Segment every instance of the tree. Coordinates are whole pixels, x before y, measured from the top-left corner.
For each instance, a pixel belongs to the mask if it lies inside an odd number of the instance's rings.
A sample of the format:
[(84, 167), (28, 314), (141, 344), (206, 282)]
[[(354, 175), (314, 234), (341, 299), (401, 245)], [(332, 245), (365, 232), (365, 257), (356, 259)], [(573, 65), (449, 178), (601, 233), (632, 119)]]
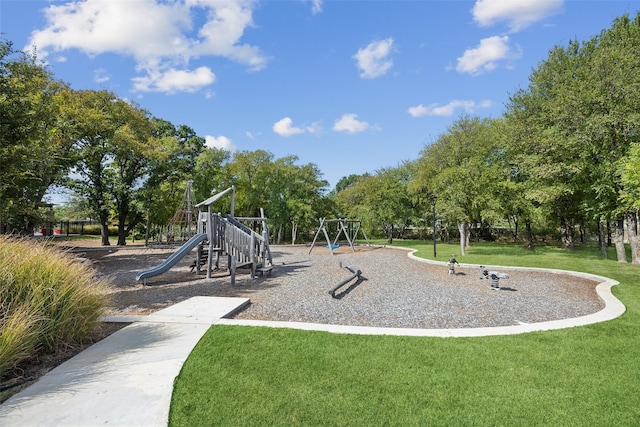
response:
[(369, 176), (369, 174), (357, 175), (359, 174), (351, 174), (348, 176), (342, 177), (336, 184), (334, 189), (329, 193), (329, 197), (334, 197), (341, 191), (346, 189), (356, 183), (360, 179), (365, 176)]
[(407, 163), (395, 168), (384, 168), (377, 171), (375, 175), (364, 176), (337, 194), (336, 201), (341, 212), (353, 218), (360, 218), (370, 225), (380, 227), (384, 230), (388, 243), (392, 243), (396, 229), (400, 229), (400, 235), (412, 222), (414, 218), (415, 206), (407, 190), (411, 177), (411, 169)]
[[(79, 178), (71, 180), (71, 187), (89, 201), (89, 205), (101, 224), (102, 245), (110, 245), (108, 227), (112, 209), (116, 209), (118, 224), (118, 244), (123, 246), (126, 232), (141, 219), (139, 215), (134, 218), (130, 216), (132, 209), (132, 192), (145, 172), (144, 166), (148, 157), (150, 132), (149, 120), (146, 112), (106, 91), (67, 91), (61, 113), (60, 119), (64, 124), (63, 130), (66, 138), (74, 143), (76, 166), (74, 172)], [(128, 228), (124, 229), (128, 219)]]
[[(185, 191), (187, 181), (192, 180), (196, 191), (196, 199), (201, 201), (210, 196), (209, 190), (211, 184), (206, 182), (206, 176), (201, 181), (198, 175), (198, 164), (201, 155), (205, 153), (204, 138), (197, 136), (194, 130), (184, 124), (176, 128), (171, 122), (162, 119), (152, 118), (153, 134), (149, 148), (147, 173), (139, 195), (149, 223), (164, 225), (168, 223), (178, 208)], [(203, 188), (205, 183), (207, 187)]]
[(589, 56), (589, 67), (591, 78), (587, 83), (591, 111), (585, 123), (584, 139), (590, 143), (590, 153), (594, 163), (590, 169), (593, 195), (590, 199), (595, 201), (593, 208), (602, 218), (614, 220), (617, 224), (616, 251), (619, 261), (627, 261), (622, 238), (623, 234), (622, 219), (626, 216), (628, 222), (629, 238), (632, 251), (632, 263), (640, 264), (640, 239), (637, 228), (632, 225), (638, 223), (637, 206), (625, 197), (626, 192), (618, 165), (623, 164), (627, 156), (633, 156), (633, 146), (639, 142), (640, 114), (639, 108), (640, 82), (638, 60), (640, 53), (640, 12), (632, 20), (627, 14), (614, 20), (612, 27), (590, 41), (595, 46)]
[(265, 207), (267, 198), (265, 190), (273, 169), (272, 164), (273, 154), (264, 150), (257, 150), (252, 152), (244, 151), (235, 154), (232, 161), (227, 166), (231, 182), (236, 188), (236, 211), (238, 216), (259, 217), (259, 207)]
[[(617, 165), (629, 150), (629, 144), (637, 140), (640, 117), (638, 113), (638, 87), (637, 59), (640, 54), (640, 13), (633, 21), (626, 15), (614, 21), (612, 28), (584, 43), (572, 41), (565, 47), (556, 46), (533, 73), (527, 90), (519, 90), (511, 99), (508, 108), (508, 120), (517, 122), (521, 132), (513, 140), (518, 165), (524, 169), (533, 183), (528, 192), (528, 197), (555, 212), (562, 230), (564, 247), (573, 247), (573, 226), (585, 219), (598, 222), (600, 230), (604, 229), (603, 223), (611, 219), (618, 224), (617, 252), (620, 261), (625, 261), (622, 239), (622, 217), (635, 222), (634, 214), (622, 203), (620, 177)], [(601, 250), (607, 255), (602, 230), (600, 234)]]
[[(618, 169), (620, 174), (621, 182), (623, 188), (620, 195), (621, 202), (628, 208), (629, 212), (635, 213), (640, 211), (640, 143), (634, 143), (630, 148), (628, 155), (621, 160)], [(622, 260), (626, 261), (626, 254), (622, 245), (616, 245), (617, 252), (622, 250), (622, 253), (617, 253), (618, 261)], [(639, 263), (638, 260), (632, 259), (632, 263)], [(637, 249), (636, 251), (632, 251), (632, 256), (638, 253)], [(633, 240), (632, 245), (638, 242)], [(630, 219), (633, 225), (633, 218)]]
[(417, 162), (415, 179), (426, 192), (437, 196), (438, 209), (441, 220), (456, 222), (460, 236), (460, 247), (462, 256), (466, 253), (466, 249), (470, 244), (470, 225), (483, 222), (483, 217), (491, 206), (491, 199), (495, 193), (495, 185), (500, 181), (504, 171), (500, 170), (496, 157), (499, 153), (499, 140), (496, 136), (491, 120), (467, 116), (463, 116), (447, 129), (447, 133), (441, 135), (437, 141), (425, 148)]
[(118, 245), (126, 245), (126, 237), (138, 223), (142, 222), (143, 216), (141, 211), (134, 202), (136, 190), (139, 185), (138, 181), (146, 172), (150, 151), (151, 123), (146, 112), (132, 105), (124, 104), (122, 110), (124, 124), (117, 129), (114, 135), (112, 148), (114, 173), (113, 194), (118, 222)]
[(574, 73), (584, 70), (578, 44), (572, 41), (567, 48), (557, 47), (551, 50), (548, 60), (542, 63), (530, 78), (531, 83), (528, 91), (521, 90), (511, 97), (508, 113), (508, 119), (518, 122), (517, 133), (512, 136), (514, 163), (528, 176), (532, 184), (528, 187), (527, 197), (536, 203), (547, 206), (554, 213), (561, 228), (564, 248), (573, 248), (574, 243), (573, 234), (574, 227), (581, 218), (580, 204), (583, 199), (584, 191), (585, 170), (583, 161), (584, 157), (580, 155), (581, 144), (577, 135), (582, 110), (577, 108), (575, 102), (580, 92), (579, 83), (580, 79), (575, 78)]
[(69, 157), (70, 145), (60, 138), (56, 125), (60, 94), (66, 90), (66, 85), (54, 79), (50, 71), (37, 61), (36, 54), (16, 53), (13, 49), (11, 42), (0, 39), (0, 166), (0, 230), (18, 231), (22, 233), (31, 233), (39, 218), (39, 210), (43, 205), (43, 197), (51, 185), (58, 183), (68, 170), (71, 163)]
[(297, 156), (287, 156), (273, 161), (273, 170), (266, 187), (268, 214), (269, 218), (276, 228), (276, 242), (280, 242), (283, 227), (288, 224), (291, 228), (291, 243), (295, 244), (300, 227), (310, 229), (320, 216), (325, 215), (325, 204), (322, 199), (328, 183), (321, 179), (321, 174), (316, 165), (311, 163), (301, 166), (296, 165)]
[(215, 193), (223, 190), (231, 186), (230, 180), (228, 176), (228, 171), (226, 166), (232, 157), (232, 153), (225, 150), (214, 148), (205, 148), (197, 158), (193, 176), (196, 199), (202, 201), (206, 199)]

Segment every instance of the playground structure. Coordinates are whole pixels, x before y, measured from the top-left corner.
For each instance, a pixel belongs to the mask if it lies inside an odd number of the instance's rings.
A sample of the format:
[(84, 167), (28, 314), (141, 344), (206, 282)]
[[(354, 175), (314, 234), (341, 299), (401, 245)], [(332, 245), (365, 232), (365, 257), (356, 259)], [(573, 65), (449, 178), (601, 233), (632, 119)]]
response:
[(174, 243), (179, 241), (184, 242), (192, 238), (196, 232), (198, 216), (196, 211), (194, 211), (194, 205), (196, 202), (195, 196), (192, 189), (192, 181), (188, 181), (181, 203), (174, 215), (168, 224), (166, 233), (167, 237), (167, 243)]
[[(235, 190), (233, 186), (194, 206), (199, 209), (197, 217), (197, 232), (173, 254), (158, 266), (142, 271), (136, 276), (136, 280), (143, 280), (145, 285), (148, 278), (162, 274), (166, 272), (195, 248), (197, 248), (197, 255), (195, 266), (197, 273), (201, 272), (202, 265), (206, 263), (206, 277), (211, 279), (213, 271), (219, 269), (221, 257), (226, 256), (231, 279), (231, 285), (235, 285), (235, 277), (237, 268), (244, 267), (250, 267), (252, 279), (257, 273), (269, 275), (273, 267), (273, 263), (268, 241), (267, 219), (262, 210), (259, 218), (234, 218)], [(229, 193), (231, 197), (230, 214), (225, 216), (213, 212), (213, 204)], [(241, 220), (261, 221), (262, 225), (262, 234), (257, 233), (242, 223)]]
[[(309, 255), (313, 249), (320, 232), (323, 232), (327, 242), (327, 246), (333, 256), (334, 254), (332, 250), (338, 247), (337, 243), (341, 235), (344, 235), (353, 252), (355, 252), (354, 243), (357, 244), (357, 238), (358, 232), (361, 232), (369, 247), (372, 247), (362, 227), (362, 221), (353, 219), (332, 219), (320, 218), (320, 225), (315, 235), (310, 248)], [(338, 231), (333, 242), (330, 239), (327, 229), (327, 224), (331, 224), (333, 223), (337, 223)], [(347, 226), (351, 226), (351, 225), (356, 225), (356, 229), (350, 234)]]

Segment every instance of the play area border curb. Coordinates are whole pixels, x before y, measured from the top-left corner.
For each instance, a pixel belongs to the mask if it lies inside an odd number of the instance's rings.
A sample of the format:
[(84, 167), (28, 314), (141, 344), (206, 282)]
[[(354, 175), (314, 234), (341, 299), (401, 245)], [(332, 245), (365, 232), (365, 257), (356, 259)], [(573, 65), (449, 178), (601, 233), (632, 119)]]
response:
[[(568, 275), (595, 281), (600, 283), (596, 287), (596, 291), (606, 307), (595, 313), (578, 317), (532, 323), (521, 323), (517, 325), (494, 327), (433, 329), (399, 328), (355, 326), (312, 323), (236, 319), (222, 318), (216, 324), (227, 325), (285, 328), (346, 334), (408, 336), (433, 337), (476, 337), (510, 335), (570, 328), (604, 322), (618, 318), (627, 311), (625, 305), (611, 293), (611, 288), (620, 282), (603, 276), (567, 270), (527, 267), (493, 266), (502, 270), (532, 271)], [(416, 261), (446, 266), (446, 262), (430, 260), (415, 256), (416, 249), (397, 246), (379, 245), (381, 247), (408, 251), (407, 256)], [(475, 264), (460, 264), (461, 268), (480, 268)]]

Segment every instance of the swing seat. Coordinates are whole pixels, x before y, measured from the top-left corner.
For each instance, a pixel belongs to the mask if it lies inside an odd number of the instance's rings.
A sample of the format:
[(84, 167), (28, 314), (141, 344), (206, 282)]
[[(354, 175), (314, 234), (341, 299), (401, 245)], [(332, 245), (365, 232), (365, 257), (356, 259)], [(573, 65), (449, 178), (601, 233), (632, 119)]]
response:
[(340, 245), (336, 244), (331, 244), (333, 245), (327, 245), (326, 247), (331, 249), (335, 249), (339, 248)]

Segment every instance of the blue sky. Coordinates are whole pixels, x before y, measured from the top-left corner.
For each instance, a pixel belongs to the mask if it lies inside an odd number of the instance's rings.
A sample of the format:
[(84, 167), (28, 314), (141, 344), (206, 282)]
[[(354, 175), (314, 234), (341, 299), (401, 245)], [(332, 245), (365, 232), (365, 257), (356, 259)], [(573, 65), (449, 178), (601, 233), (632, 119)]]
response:
[(316, 163), (332, 188), (341, 177), (399, 165), (403, 160), (412, 160), (463, 114), (500, 118), (510, 94), (527, 85), (529, 75), (555, 45), (566, 45), (571, 39), (585, 40), (610, 27), (613, 19), (626, 13), (634, 15), (640, 10), (639, 1), (486, 0), (462, 1), (265, 0), (261, 1), (151, 0), (104, 0), (64, 1), (2, 0), (0, 4), (0, 32), (19, 49), (36, 45), (40, 58), (46, 60), (57, 78), (69, 83), (73, 89), (106, 89), (147, 109), (153, 115), (178, 125), (185, 124), (207, 139), (207, 144), (232, 151), (267, 149), (277, 158), (292, 155), (299, 156), (299, 164)]

